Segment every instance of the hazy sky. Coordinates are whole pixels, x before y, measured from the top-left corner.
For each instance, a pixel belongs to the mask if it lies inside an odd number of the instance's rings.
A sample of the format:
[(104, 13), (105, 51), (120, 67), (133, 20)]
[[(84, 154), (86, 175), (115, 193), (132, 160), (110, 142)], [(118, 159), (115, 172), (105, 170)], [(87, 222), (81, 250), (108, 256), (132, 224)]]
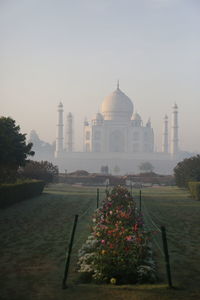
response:
[(116, 88), (117, 79), (120, 79), (120, 87), (133, 101), (135, 108), (141, 115), (145, 123), (150, 116), (155, 134), (157, 150), (161, 147), (163, 117), (167, 113), (171, 122), (171, 107), (175, 101), (179, 107), (179, 119), (180, 145), (183, 150), (194, 151), (200, 151), (200, 0), (0, 0), (0, 115), (13, 117), (20, 126), (23, 133), (29, 133), (32, 129), (36, 130), (41, 139), (51, 142), (56, 139), (57, 105), (61, 99), (66, 113), (71, 111), (75, 118), (76, 147), (80, 148), (82, 144), (82, 128), (85, 115), (89, 119), (98, 111), (104, 98)]

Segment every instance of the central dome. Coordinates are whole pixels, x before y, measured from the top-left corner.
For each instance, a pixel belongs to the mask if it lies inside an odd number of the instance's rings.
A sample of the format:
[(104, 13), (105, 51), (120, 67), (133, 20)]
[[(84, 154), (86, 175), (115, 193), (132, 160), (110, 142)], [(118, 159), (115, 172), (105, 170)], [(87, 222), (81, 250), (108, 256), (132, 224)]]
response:
[(104, 117), (104, 120), (125, 121), (129, 121), (130, 120), (133, 113), (133, 104), (130, 98), (123, 93), (119, 88), (119, 84), (116, 90), (104, 99), (104, 100), (102, 104), (102, 113)]

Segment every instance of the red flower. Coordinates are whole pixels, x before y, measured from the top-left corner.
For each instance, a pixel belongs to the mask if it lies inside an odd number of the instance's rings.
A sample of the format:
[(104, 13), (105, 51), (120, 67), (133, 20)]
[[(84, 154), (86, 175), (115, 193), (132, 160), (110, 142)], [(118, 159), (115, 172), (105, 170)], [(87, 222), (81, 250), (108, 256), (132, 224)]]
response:
[(135, 232), (138, 231), (138, 226), (137, 222), (134, 226), (134, 230)]

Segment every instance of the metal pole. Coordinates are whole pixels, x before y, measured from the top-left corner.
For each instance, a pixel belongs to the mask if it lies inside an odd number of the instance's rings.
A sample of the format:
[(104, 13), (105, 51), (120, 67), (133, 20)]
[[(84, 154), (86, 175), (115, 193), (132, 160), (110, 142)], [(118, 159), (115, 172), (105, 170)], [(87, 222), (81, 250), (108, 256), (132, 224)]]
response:
[(106, 189), (105, 192), (107, 196), (108, 190), (108, 184), (106, 184)]
[(139, 209), (141, 213), (141, 206), (142, 194), (140, 189), (139, 198)]
[(166, 269), (168, 280), (168, 284), (171, 289), (173, 287), (172, 284), (171, 274), (170, 265), (169, 255), (168, 250), (168, 246), (166, 232), (165, 226), (161, 226), (162, 235), (163, 245), (164, 252), (165, 256)]
[(75, 215), (73, 228), (71, 236), (70, 244), (69, 245), (68, 255), (65, 266), (64, 277), (62, 283), (62, 288), (65, 289), (67, 288), (66, 281), (67, 281), (68, 273), (70, 262), (71, 255), (73, 244), (75, 232), (78, 219), (78, 215)]
[(99, 207), (99, 188), (97, 188), (97, 210)]
[(131, 198), (133, 195), (132, 186), (132, 182), (131, 185)]

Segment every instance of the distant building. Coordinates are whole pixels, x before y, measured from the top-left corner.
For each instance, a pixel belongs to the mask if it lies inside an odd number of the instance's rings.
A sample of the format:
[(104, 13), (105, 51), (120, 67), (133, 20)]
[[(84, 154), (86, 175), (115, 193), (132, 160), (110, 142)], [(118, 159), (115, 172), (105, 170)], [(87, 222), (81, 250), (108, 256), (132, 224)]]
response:
[(55, 146), (54, 144), (52, 145), (40, 139), (38, 135), (35, 130), (32, 130), (30, 134), (29, 141), (33, 143), (33, 145), (32, 149), (35, 153), (35, 154), (31, 159), (40, 161), (43, 160), (53, 161), (54, 157), (55, 150)]
[(83, 169), (90, 172), (99, 172), (102, 166), (108, 166), (110, 172), (114, 173), (117, 168), (120, 174), (131, 173), (138, 172), (138, 168), (141, 163), (148, 161), (154, 166), (156, 172), (166, 174), (171, 173), (179, 158), (178, 117), (178, 108), (176, 104), (173, 106), (172, 117), (171, 140), (169, 144), (168, 127), (168, 117), (164, 116), (163, 131), (163, 135), (162, 152), (156, 152), (154, 149), (154, 133), (150, 119), (144, 124), (140, 115), (134, 111), (134, 105), (130, 98), (123, 93), (119, 87), (119, 81), (116, 90), (104, 99), (101, 109), (90, 122), (85, 119), (83, 134), (83, 152), (78, 152), (74, 151), (73, 142), (74, 138), (73, 125), (73, 117), (71, 113), (68, 114), (66, 122), (67, 124), (66, 133), (64, 137), (63, 106), (61, 102), (58, 107), (58, 114), (57, 135), (55, 157), (55, 162), (59, 167), (60, 171), (66, 170), (69, 172), (80, 169)]

